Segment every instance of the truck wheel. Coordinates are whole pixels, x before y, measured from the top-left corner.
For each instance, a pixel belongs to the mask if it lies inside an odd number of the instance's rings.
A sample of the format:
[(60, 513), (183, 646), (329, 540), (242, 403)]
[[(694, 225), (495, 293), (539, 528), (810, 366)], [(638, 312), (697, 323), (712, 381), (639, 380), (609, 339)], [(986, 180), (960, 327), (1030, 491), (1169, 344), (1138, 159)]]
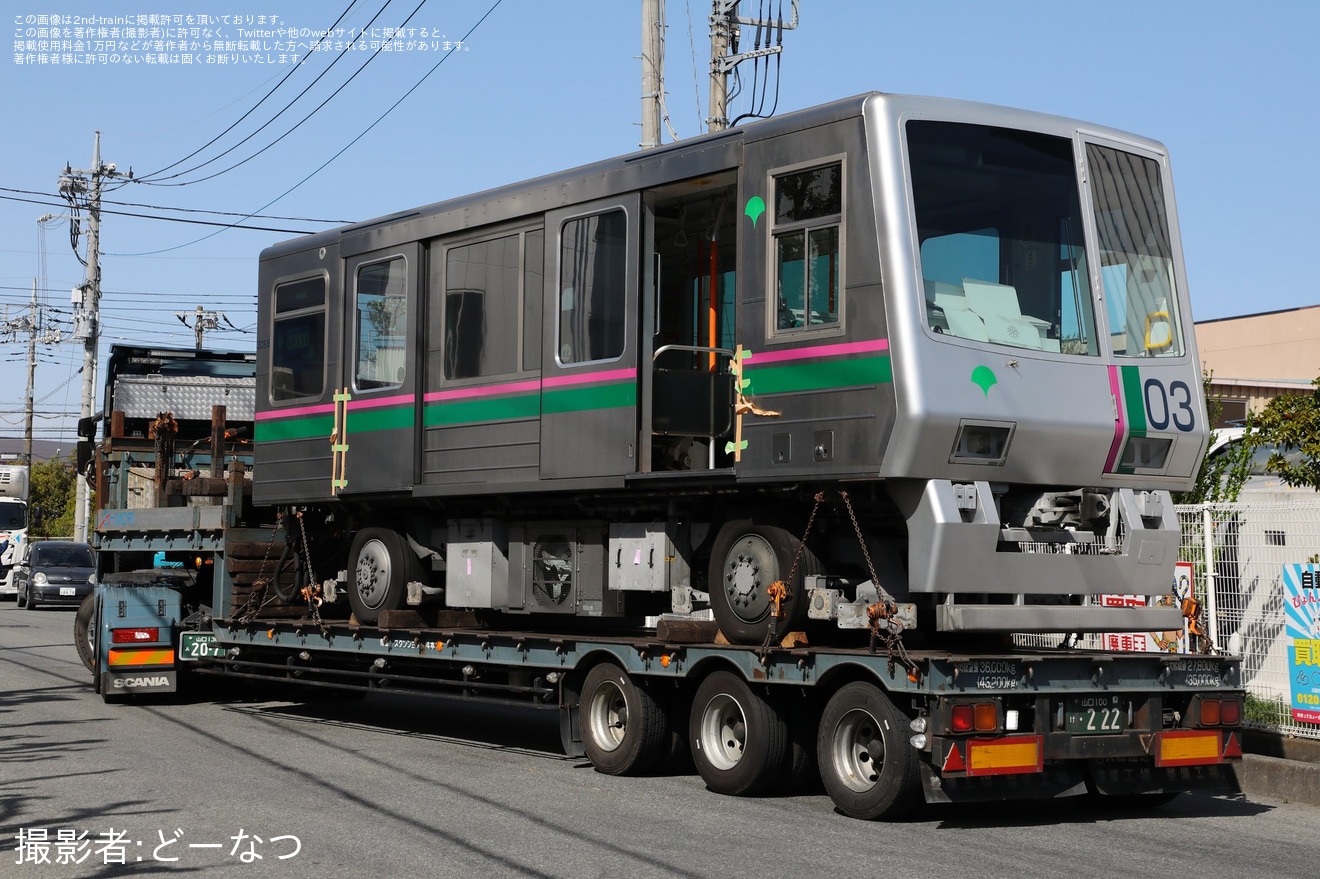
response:
[(80, 659), (89, 672), (96, 673), (95, 632), (94, 622), (95, 608), (95, 594), (89, 594), (79, 606), (74, 619), (74, 642)]
[(401, 535), (388, 528), (364, 528), (355, 536), (350, 554), (350, 570), (349, 597), (353, 612), (359, 622), (368, 625), (376, 623), (381, 612), (402, 607), (406, 596), (406, 584), (417, 569), (416, 557)]
[(917, 754), (907, 740), (908, 720), (878, 687), (865, 682), (854, 682), (843, 687), (829, 700), (822, 715), (817, 740), (818, 761), (824, 786), (838, 810), (849, 816), (866, 820), (901, 817), (920, 803), (920, 784)]
[(594, 767), (603, 774), (618, 775), (640, 774), (648, 771), (669, 751), (670, 743), (668, 718), (661, 704), (644, 688), (631, 679), (625, 671), (613, 663), (605, 662), (592, 668), (584, 681), (580, 703), (582, 707), (581, 732), (583, 746)]
[(689, 735), (692, 757), (698, 771), (710, 790), (718, 793), (741, 796), (763, 793), (776, 783), (785, 768), (789, 747), (789, 734), (787, 725), (773, 704), (738, 675), (725, 671), (717, 671), (708, 676), (697, 689), (689, 722)]
[[(741, 644), (760, 644), (765, 640), (770, 624), (771, 602), (766, 589), (777, 580), (787, 580), (801, 540), (782, 527), (737, 519), (724, 524), (712, 546), (708, 583), (711, 607), (720, 629), (731, 642)], [(804, 547), (792, 582), (786, 582), (787, 595), (782, 608), (784, 616), (777, 624), (777, 633), (781, 636), (800, 628), (806, 618), (808, 605), (803, 586), (804, 575), (820, 573), (823, 569), (814, 553)]]

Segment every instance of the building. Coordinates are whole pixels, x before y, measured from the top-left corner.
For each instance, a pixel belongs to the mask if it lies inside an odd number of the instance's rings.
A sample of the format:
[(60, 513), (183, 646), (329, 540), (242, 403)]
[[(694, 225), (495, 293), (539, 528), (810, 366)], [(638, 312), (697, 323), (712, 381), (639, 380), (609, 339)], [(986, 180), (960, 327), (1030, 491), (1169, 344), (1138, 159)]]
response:
[(1218, 426), (1245, 418), (1248, 411), (1260, 411), (1270, 399), (1283, 393), (1311, 391), (1312, 382), (1320, 373), (1320, 305), (1195, 322), (1197, 345), (1204, 369), (1213, 375), (1209, 395), (1222, 405)]

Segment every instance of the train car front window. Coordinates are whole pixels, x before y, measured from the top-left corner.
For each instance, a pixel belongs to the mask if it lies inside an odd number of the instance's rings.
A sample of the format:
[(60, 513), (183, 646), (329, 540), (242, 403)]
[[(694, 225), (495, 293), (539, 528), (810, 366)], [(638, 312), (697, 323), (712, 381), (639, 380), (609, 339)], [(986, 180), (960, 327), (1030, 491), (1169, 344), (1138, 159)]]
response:
[(1097, 144), (1086, 145), (1101, 261), (1101, 277), (1108, 309), (1112, 347), (1116, 355), (1137, 357), (1182, 356), (1184, 348), (1174, 275), (1174, 264), (1159, 164), (1155, 160)]
[(932, 332), (968, 340), (1062, 354), (1099, 355), (1094, 312), (1088, 285), (1080, 202), (1071, 139), (987, 126), (913, 120), (906, 125), (927, 321)]

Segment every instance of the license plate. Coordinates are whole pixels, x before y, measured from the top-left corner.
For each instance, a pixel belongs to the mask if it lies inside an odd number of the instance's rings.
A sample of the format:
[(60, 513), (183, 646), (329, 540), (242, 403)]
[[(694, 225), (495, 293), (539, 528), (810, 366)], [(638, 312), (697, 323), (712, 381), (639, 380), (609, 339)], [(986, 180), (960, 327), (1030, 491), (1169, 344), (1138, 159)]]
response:
[(70, 597), (76, 595), (76, 591), (75, 587), (60, 587), (59, 593), (63, 597)]
[(1126, 711), (1117, 695), (1070, 697), (1065, 700), (1065, 731), (1084, 735), (1107, 734), (1114, 734), (1123, 732), (1126, 720)]
[(183, 632), (181, 636), (178, 658), (182, 661), (195, 661), (224, 655), (225, 650), (217, 644), (214, 634), (203, 632)]

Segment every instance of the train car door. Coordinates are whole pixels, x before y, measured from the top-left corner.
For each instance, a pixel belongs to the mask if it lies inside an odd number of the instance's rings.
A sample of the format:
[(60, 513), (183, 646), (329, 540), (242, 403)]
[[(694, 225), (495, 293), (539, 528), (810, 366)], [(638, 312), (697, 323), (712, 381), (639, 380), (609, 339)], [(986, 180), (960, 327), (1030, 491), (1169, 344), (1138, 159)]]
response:
[(641, 204), (637, 192), (548, 212), (545, 219), (546, 272), (541, 391), (541, 478), (560, 478), (623, 476), (637, 471), (638, 403), (638, 280)]
[(420, 314), (419, 275), (420, 247), (414, 242), (403, 245), (352, 256), (345, 261), (344, 290), (343, 374), (335, 393), (335, 435), (332, 442), (335, 494), (349, 495), (411, 492), (415, 479), (418, 371), (416, 338)]

